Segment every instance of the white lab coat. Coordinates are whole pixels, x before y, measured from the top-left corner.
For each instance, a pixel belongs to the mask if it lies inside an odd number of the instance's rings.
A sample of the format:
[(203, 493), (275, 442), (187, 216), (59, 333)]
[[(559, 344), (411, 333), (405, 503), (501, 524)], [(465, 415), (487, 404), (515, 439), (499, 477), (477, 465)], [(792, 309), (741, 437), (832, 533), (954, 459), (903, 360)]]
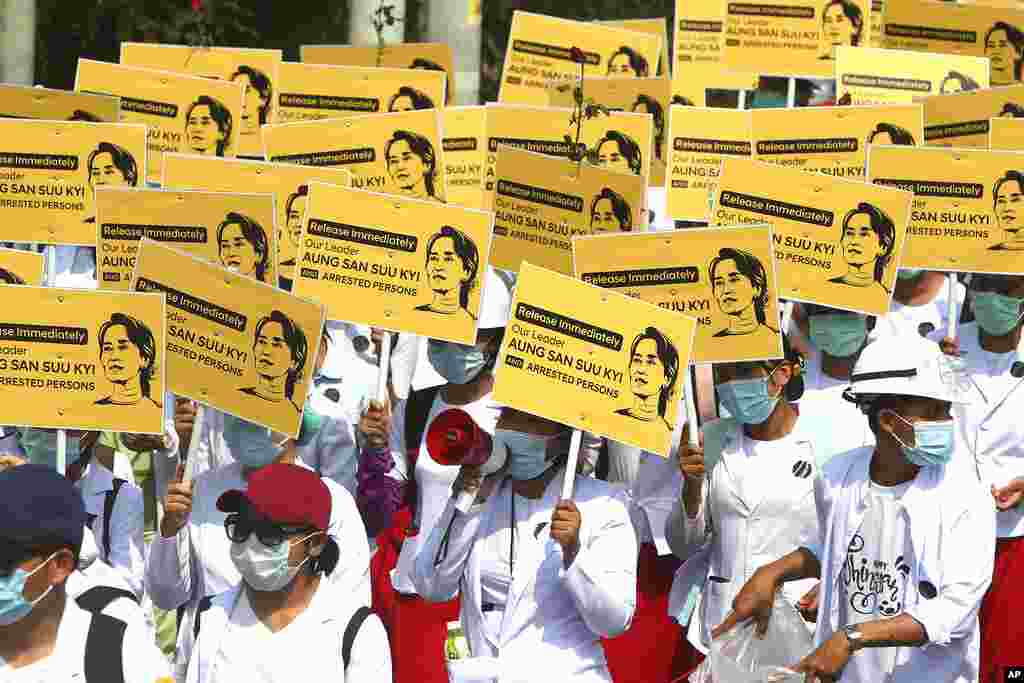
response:
[[(230, 543), (223, 526), (227, 514), (216, 509), (216, 500), (227, 490), (244, 490), (246, 485), (240, 464), (235, 463), (203, 474), (194, 480), (192, 512), (188, 523), (174, 537), (164, 538), (158, 534), (151, 545), (146, 564), (146, 589), (157, 607), (168, 611), (184, 606), (186, 611), (179, 625), (177, 642), (178, 656), (177, 667), (179, 680), (183, 677), (194, 639), (193, 625), (199, 600), (228, 591), (241, 581), (241, 576), (230, 557)], [(332, 498), (331, 520), (328, 531), (341, 550), (341, 560), (329, 579), (370, 606), (369, 565), (369, 547), (365, 529), (351, 494), (329, 479), (324, 479)]]
[[(929, 583), (937, 593), (931, 600), (908, 590), (904, 610), (925, 628), (930, 642), (921, 647), (900, 647), (897, 657), (892, 683), (966, 683), (978, 680), (979, 652), (978, 609), (992, 579), (995, 549), (995, 508), (990, 494), (977, 482), (963, 475), (962, 467), (923, 467), (901, 499), (913, 551), (913, 568), (910, 576), (919, 576), (919, 586)], [(859, 448), (832, 458), (814, 483), (819, 534), (806, 536), (800, 543), (818, 558), (821, 568), (821, 584), (815, 644), (821, 646), (840, 626), (840, 583), (851, 540), (863, 521), (870, 481), (871, 448)], [(881, 678), (870, 681), (848, 681), (845, 675), (842, 683), (874, 683)]]
[(800, 413), (801, 431), (814, 443), (818, 467), (823, 466), (831, 457), (860, 446), (874, 445), (875, 439), (867, 418), (857, 405), (845, 400), (842, 396), (843, 391), (850, 386), (850, 380), (837, 380), (827, 375), (821, 368), (822, 353), (812, 346), (807, 358), (803, 376), (806, 390), (797, 405)]
[[(386, 632), (380, 618), (372, 614), (365, 619), (353, 642), (348, 667), (341, 673), (343, 635), (351, 617), (362, 603), (350, 594), (338, 590), (331, 582), (323, 580), (306, 609), (314, 611), (315, 619), (304, 621), (302, 639), (305, 651), (296, 653), (292, 666), (294, 675), (286, 679), (288, 683), (304, 678), (304, 674), (312, 674), (312, 680), (328, 680), (334, 683), (392, 683), (391, 655)], [(214, 598), (210, 608), (203, 616), (203, 627), (188, 666), (186, 683), (236, 683), (216, 674), (216, 663), (221, 644), (235, 626), (232, 614), (243, 588), (240, 584)], [(296, 634), (290, 632), (289, 637), (294, 643)], [(253, 657), (259, 657), (260, 653), (254, 650)], [(286, 628), (300, 626), (294, 622)]]
[[(690, 620), (688, 638), (695, 647), (707, 654), (711, 630), (724, 621), (738, 592), (757, 569), (795, 550), (806, 528), (816, 526), (813, 496), (813, 482), (818, 469), (814, 445), (801, 428), (802, 417), (786, 438), (770, 442), (760, 442), (747, 438), (740, 424), (731, 419), (712, 422), (705, 431), (705, 459), (709, 472), (704, 483), (700, 511), (694, 519), (688, 517), (679, 497), (667, 523), (667, 539), (674, 553), (687, 561), (678, 571), (673, 585), (670, 613), (684, 625), (689, 615), (680, 611), (680, 602), (698, 585), (702, 587), (694, 618)], [(787, 599), (793, 604), (815, 584), (812, 579), (784, 586)], [(769, 444), (775, 452), (768, 454), (756, 452), (761, 444)], [(771, 458), (773, 462), (754, 462), (755, 458)], [(709, 432), (719, 432), (721, 437), (709, 438)]]
[[(544, 494), (543, 502), (527, 526), (538, 523), (536, 537), (517, 543), (513, 579), (496, 642), (487, 635), (482, 611), (481, 554), (487, 551), (487, 537), (509, 523), (511, 487), (507, 478), (485, 503), (473, 507), (467, 515), (457, 512), (450, 498), (439, 523), (416, 558), (414, 580), (418, 593), (432, 602), (448, 601), (461, 591), (461, 621), (474, 658), (497, 658), (495, 674), (502, 683), (534, 683), (541, 681), (611, 682), (599, 638), (619, 636), (629, 627), (635, 609), (637, 548), (634, 532), (630, 524), (625, 493), (603, 482), (577, 475), (573, 499), (581, 512), (580, 549), (568, 571), (564, 567), (561, 546), (550, 537), (550, 517), (560, 495), (564, 470), (553, 477)], [(453, 514), (446, 555), (436, 567), (435, 562)]]
[[(943, 284), (931, 302), (916, 306), (908, 306), (900, 303), (893, 299), (888, 314), (876, 318), (876, 325), (869, 333), (869, 339), (873, 341), (886, 337), (896, 335), (927, 336), (936, 331), (946, 331), (948, 324), (949, 300), (948, 293), (949, 289), (947, 284)], [(954, 289), (958, 316), (966, 296), (966, 289), (959, 281)]]

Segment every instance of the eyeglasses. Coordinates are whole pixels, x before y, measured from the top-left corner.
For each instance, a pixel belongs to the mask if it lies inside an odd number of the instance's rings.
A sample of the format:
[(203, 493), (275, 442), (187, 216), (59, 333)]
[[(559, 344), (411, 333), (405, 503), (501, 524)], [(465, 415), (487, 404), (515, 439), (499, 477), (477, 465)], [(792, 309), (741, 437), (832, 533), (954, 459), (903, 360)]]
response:
[(265, 519), (254, 519), (249, 516), (244, 516), (238, 513), (231, 513), (225, 520), (224, 525), (228, 538), (235, 543), (244, 543), (252, 533), (255, 533), (261, 542), (268, 547), (278, 546), (290, 537), (306, 531), (306, 527), (295, 527), (279, 525)]

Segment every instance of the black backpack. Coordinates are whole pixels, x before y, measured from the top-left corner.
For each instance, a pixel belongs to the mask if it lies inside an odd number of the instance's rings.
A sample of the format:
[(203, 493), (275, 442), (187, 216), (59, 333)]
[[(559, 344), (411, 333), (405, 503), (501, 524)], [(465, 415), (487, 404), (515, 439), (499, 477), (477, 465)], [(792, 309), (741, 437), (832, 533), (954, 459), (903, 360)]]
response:
[(347, 672), (354, 641), (364, 621), (372, 614), (372, 610), (368, 607), (364, 606), (360, 606), (352, 615), (343, 635), (342, 644), (342, 650), (343, 670)]
[(127, 626), (126, 622), (102, 613), (111, 603), (120, 598), (128, 598), (137, 603), (137, 599), (132, 592), (119, 588), (108, 586), (95, 586), (85, 591), (75, 599), (78, 606), (92, 615), (85, 645), (84, 670), (86, 683), (124, 683), (123, 656), (123, 642)]

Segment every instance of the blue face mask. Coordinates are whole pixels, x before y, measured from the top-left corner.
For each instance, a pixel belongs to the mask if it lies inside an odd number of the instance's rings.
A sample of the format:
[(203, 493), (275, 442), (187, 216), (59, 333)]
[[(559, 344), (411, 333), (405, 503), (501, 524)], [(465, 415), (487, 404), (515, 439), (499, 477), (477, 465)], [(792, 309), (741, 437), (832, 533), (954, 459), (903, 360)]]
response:
[(832, 314), (810, 316), (809, 321), (810, 338), (814, 345), (828, 355), (834, 358), (848, 358), (859, 352), (867, 337), (867, 321), (865, 317), (852, 315)]
[(475, 346), (468, 346), (446, 342), (438, 341), (431, 339), (428, 343), (428, 360), (437, 372), (447, 381), (452, 384), (461, 385), (467, 384), (477, 378), (488, 363), (488, 357), (486, 353)]
[(908, 280), (916, 278), (924, 272), (924, 269), (899, 269), (896, 277), (900, 280)]
[(229, 450), (236, 460), (248, 469), (257, 469), (273, 463), (281, 455), (281, 448), (273, 442), (273, 431), (234, 416), (225, 414), (223, 436)]
[(716, 387), (722, 403), (731, 416), (743, 425), (751, 425), (762, 424), (770, 417), (779, 401), (779, 397), (771, 397), (768, 392), (768, 377), (734, 380), (720, 384)]
[(993, 336), (1003, 336), (1008, 334), (1014, 329), (1021, 319), (1021, 307), (1024, 303), (1024, 299), (1004, 295), (992, 292), (975, 292), (972, 296), (972, 307), (977, 321), (982, 330), (986, 333)]
[[(25, 452), (29, 463), (55, 467), (57, 451), (57, 430), (36, 428), (20, 428), (18, 432), (18, 440), (20, 445)], [(79, 437), (67, 435), (66, 465), (76, 464), (81, 457)]]
[(53, 553), (44, 562), (30, 572), (20, 569), (16, 569), (8, 576), (0, 578), (0, 626), (7, 626), (17, 622), (26, 617), (38, 603), (44, 599), (53, 589), (52, 584), (42, 595), (30, 602), (24, 598), (23, 592), (27, 579), (42, 569), (57, 553)]
[(512, 430), (496, 429), (493, 438), (492, 450), (505, 451), (509, 468), (509, 474), (512, 479), (522, 481), (536, 479), (549, 470), (558, 460), (559, 452), (549, 454), (551, 444), (562, 435), (548, 436), (548, 437)]
[(949, 462), (952, 458), (954, 445), (954, 421), (950, 420), (911, 423), (900, 415), (894, 412), (899, 419), (914, 429), (915, 446), (909, 446), (893, 433), (893, 437), (899, 442), (906, 458), (913, 464), (920, 466), (943, 465)]

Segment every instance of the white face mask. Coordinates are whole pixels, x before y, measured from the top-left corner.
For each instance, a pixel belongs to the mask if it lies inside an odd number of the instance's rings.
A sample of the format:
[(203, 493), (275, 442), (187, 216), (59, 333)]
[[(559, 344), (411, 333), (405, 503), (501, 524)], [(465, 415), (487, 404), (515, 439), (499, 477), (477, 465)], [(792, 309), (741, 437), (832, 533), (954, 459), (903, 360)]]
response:
[(304, 563), (310, 560), (309, 555), (297, 565), (293, 566), (288, 563), (291, 546), (305, 542), (305, 540), (322, 532), (317, 531), (291, 543), (286, 541), (274, 546), (266, 546), (254, 532), (243, 543), (232, 543), (230, 553), (231, 559), (247, 584), (254, 590), (268, 592), (280, 590), (289, 584), (298, 573)]

